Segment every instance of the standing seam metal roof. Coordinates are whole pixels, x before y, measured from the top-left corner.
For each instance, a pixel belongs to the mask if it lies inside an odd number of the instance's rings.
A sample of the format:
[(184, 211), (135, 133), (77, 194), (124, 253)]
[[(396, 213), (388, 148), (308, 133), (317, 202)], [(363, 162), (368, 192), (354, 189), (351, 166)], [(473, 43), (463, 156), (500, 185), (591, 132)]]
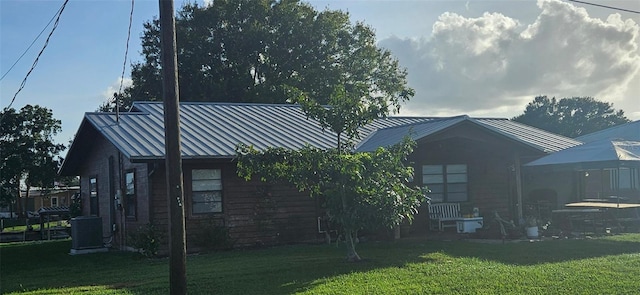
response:
[(523, 143), (531, 147), (546, 153), (556, 152), (570, 147), (582, 144), (582, 142), (577, 140), (553, 133), (517, 122), (506, 119), (494, 119), (480, 118), (478, 119), (470, 119), (502, 135)]
[[(333, 148), (337, 145), (336, 134), (329, 130), (323, 130), (317, 121), (307, 118), (298, 105), (267, 104), (207, 103), (181, 102), (180, 108), (182, 157), (186, 159), (209, 158), (225, 158), (234, 157), (237, 144), (241, 143), (254, 146), (259, 149), (270, 147), (280, 147), (292, 149), (299, 149), (307, 144), (319, 148)], [(360, 130), (362, 140), (357, 146), (357, 151), (369, 151), (381, 146), (390, 146), (400, 141), (406, 135), (410, 134), (415, 140), (445, 129), (463, 121), (470, 121), (502, 135), (547, 153), (560, 150), (581, 143), (578, 141), (505, 119), (475, 119), (463, 116), (445, 118), (421, 117), (390, 117), (374, 121)], [(163, 104), (159, 102), (135, 102), (130, 112), (120, 114), (118, 123), (114, 113), (86, 113), (85, 118), (97, 130), (118, 148), (124, 155), (133, 160), (164, 159), (164, 123)]]
[(640, 141), (640, 120), (635, 121), (611, 127), (603, 130), (580, 136), (575, 138), (586, 143), (605, 139), (614, 140)]
[(503, 136), (524, 144), (542, 152), (548, 153), (557, 151), (581, 144), (579, 141), (506, 119), (478, 118), (471, 118), (465, 115), (456, 117), (428, 120), (423, 122), (377, 130), (364, 140), (356, 147), (358, 151), (371, 151), (381, 146), (390, 146), (400, 141), (406, 136), (410, 136), (413, 140), (417, 140), (439, 132), (463, 121), (467, 121), (477, 124), (494, 132), (499, 135)]

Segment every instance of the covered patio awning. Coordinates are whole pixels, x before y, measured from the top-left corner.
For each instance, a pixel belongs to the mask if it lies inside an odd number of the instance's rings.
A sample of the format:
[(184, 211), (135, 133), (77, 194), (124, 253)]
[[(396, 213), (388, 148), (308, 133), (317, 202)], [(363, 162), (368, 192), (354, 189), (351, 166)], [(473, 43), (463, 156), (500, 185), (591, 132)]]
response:
[(592, 169), (599, 168), (614, 168), (623, 166), (640, 165), (640, 142), (635, 141), (602, 140), (587, 143), (560, 151), (554, 153), (531, 162), (524, 165), (528, 167), (534, 167), (547, 166), (555, 169), (570, 170)]
[(37, 211), (40, 216), (47, 215), (62, 215), (69, 214), (69, 206), (58, 206), (56, 207), (43, 207), (41, 208)]

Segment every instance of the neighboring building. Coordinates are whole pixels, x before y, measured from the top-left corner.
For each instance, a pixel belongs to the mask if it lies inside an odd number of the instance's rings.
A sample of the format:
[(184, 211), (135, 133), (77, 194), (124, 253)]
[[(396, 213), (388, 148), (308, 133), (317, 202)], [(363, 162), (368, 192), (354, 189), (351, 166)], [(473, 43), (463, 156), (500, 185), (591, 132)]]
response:
[(615, 201), (619, 200), (623, 202), (640, 203), (640, 120), (612, 127), (576, 138), (581, 144), (526, 164), (526, 176), (527, 184), (532, 192), (531, 199), (553, 196), (561, 204), (579, 201), (586, 199), (611, 199)]
[[(260, 149), (268, 147), (300, 148), (307, 144), (320, 148), (331, 148), (337, 145), (336, 134), (322, 129), (316, 121), (307, 118), (298, 106), (289, 105), (211, 103), (180, 103), (180, 110), (187, 239), (188, 249), (197, 249), (199, 237), (213, 225), (226, 228), (237, 245), (269, 244), (320, 240), (318, 217), (324, 217), (322, 205), (316, 199), (285, 185), (243, 180), (236, 175), (235, 147), (242, 142)], [(360, 130), (361, 140), (355, 148), (359, 151), (370, 151), (378, 147), (393, 145), (409, 134), (419, 144), (408, 161), (417, 171), (413, 181), (416, 186), (430, 186), (432, 202), (460, 202), (465, 211), (477, 206), (483, 215), (490, 217), (493, 211), (499, 212), (504, 218), (515, 219), (522, 217), (523, 185), (519, 176), (522, 164), (556, 151), (577, 145), (578, 141), (505, 119), (482, 119), (459, 116), (446, 118), (414, 117), (392, 117), (377, 120)], [(83, 215), (101, 216), (103, 221), (103, 232), (112, 237), (114, 245), (123, 246), (128, 231), (150, 222), (166, 232), (168, 223), (164, 155), (163, 103), (151, 102), (135, 102), (130, 112), (120, 114), (118, 119), (114, 113), (86, 113), (60, 172), (63, 175), (80, 176)], [(411, 227), (414, 232), (428, 229), (424, 208)]]
[(7, 206), (0, 207), (0, 218), (15, 218), (26, 215), (32, 218), (37, 216), (37, 212), (40, 208), (47, 207), (69, 206), (72, 201), (72, 197), (81, 190), (79, 186), (56, 186), (50, 189), (34, 188), (30, 188), (28, 195), (26, 190), (20, 190), (20, 197)]
[(69, 206), (72, 200), (73, 195), (80, 192), (80, 187), (76, 186), (57, 186), (51, 189), (33, 188), (30, 189), (28, 195), (26, 190), (21, 190), (20, 195), (20, 199), (18, 200), (16, 208), (19, 215), (28, 212), (29, 217), (34, 217), (39, 209), (45, 207), (52, 207)]

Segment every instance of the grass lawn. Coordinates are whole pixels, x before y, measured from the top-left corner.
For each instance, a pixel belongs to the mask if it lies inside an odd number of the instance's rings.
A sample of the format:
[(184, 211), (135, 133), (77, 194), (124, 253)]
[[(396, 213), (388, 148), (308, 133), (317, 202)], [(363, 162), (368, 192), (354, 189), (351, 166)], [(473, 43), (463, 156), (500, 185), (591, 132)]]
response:
[[(60, 221), (51, 221), (47, 223), (44, 224), (45, 228), (63, 227), (67, 227), (70, 228), (70, 224), (68, 220), (64, 220)], [(27, 230), (27, 226), (23, 224), (24, 225), (17, 225), (9, 226), (2, 228), (2, 232), (23, 232)], [(40, 230), (40, 222), (36, 222), (31, 224), (32, 228), (32, 230)]]
[[(602, 238), (578, 240), (560, 240), (495, 244), (460, 241), (436, 241), (413, 239), (394, 242), (371, 242), (358, 245), (359, 254), (366, 260), (358, 263), (347, 263), (343, 261), (345, 250), (334, 245), (307, 245), (285, 246), (259, 250), (239, 250), (188, 256), (187, 260), (188, 294), (487, 294), (638, 294), (640, 287), (640, 234), (628, 234)], [(68, 255), (71, 245), (69, 240), (47, 242), (0, 245), (0, 294), (168, 294), (168, 258), (146, 259), (131, 253), (114, 252), (72, 256)]]

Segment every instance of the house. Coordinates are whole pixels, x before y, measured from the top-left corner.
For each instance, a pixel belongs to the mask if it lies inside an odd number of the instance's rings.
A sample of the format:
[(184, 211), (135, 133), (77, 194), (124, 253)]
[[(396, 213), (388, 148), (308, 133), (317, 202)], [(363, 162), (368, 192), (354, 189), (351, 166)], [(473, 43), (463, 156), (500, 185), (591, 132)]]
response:
[(78, 186), (59, 186), (57, 185), (50, 189), (34, 188), (30, 188), (28, 195), (26, 190), (20, 190), (20, 199), (16, 202), (14, 212), (21, 212), (18, 214), (24, 214), (24, 212), (28, 212), (29, 217), (35, 217), (39, 209), (45, 207), (51, 207), (68, 206), (71, 204), (74, 194), (78, 193), (80, 189)]
[[(212, 103), (184, 103), (180, 104), (180, 120), (186, 219), (187, 249), (197, 249), (200, 237), (215, 228), (226, 230), (236, 245), (269, 244), (320, 240), (324, 229), (320, 221), (324, 211), (319, 201), (286, 185), (243, 180), (236, 175), (235, 148), (240, 142), (260, 148), (279, 147), (298, 149), (307, 144), (320, 148), (331, 148), (337, 145), (336, 133), (322, 129), (316, 121), (310, 119), (295, 105)], [(486, 217), (495, 210), (506, 218), (516, 219), (522, 216), (521, 207), (523, 191), (520, 174), (522, 164), (550, 153), (576, 145), (581, 142), (504, 119), (491, 119), (458, 116), (443, 118), (421, 117), (391, 117), (375, 121), (360, 130), (361, 141), (356, 146), (357, 151), (370, 151), (378, 147), (395, 144), (405, 136), (410, 136), (419, 144), (408, 161), (416, 170), (413, 185), (430, 187), (432, 202), (459, 202), (466, 211), (476, 206)], [(166, 187), (165, 183), (163, 105), (156, 102), (136, 102), (129, 112), (118, 115), (111, 113), (86, 113), (60, 171), (61, 175), (80, 176), (83, 215), (101, 216), (105, 237), (115, 246), (126, 247), (127, 233), (149, 222), (166, 233), (168, 223)], [(426, 230), (426, 214), (423, 209), (411, 227), (413, 231)]]

